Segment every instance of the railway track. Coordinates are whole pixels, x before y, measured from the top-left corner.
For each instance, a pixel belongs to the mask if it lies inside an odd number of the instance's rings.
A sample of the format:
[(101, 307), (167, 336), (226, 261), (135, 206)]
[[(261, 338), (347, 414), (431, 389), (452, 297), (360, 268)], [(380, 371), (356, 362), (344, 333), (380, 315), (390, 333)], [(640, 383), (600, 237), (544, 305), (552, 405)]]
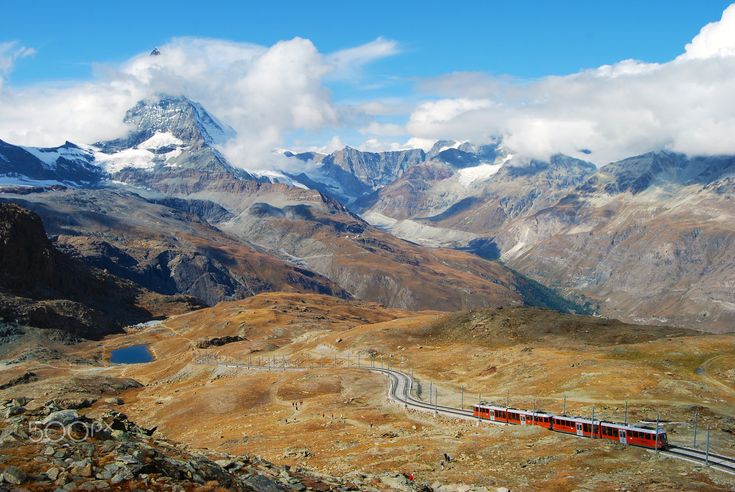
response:
[(666, 450), (660, 451), (664, 454), (687, 461), (698, 464), (704, 464), (714, 469), (727, 473), (735, 475), (735, 458), (729, 457), (722, 455), (711, 453), (707, 456), (706, 452), (701, 450), (685, 447), (671, 445)]
[[(449, 417), (477, 420), (469, 410), (463, 410), (448, 406), (435, 405), (415, 399), (411, 395), (413, 380), (409, 375), (396, 370), (381, 368), (368, 368), (372, 371), (384, 374), (389, 378), (389, 384), (388, 395), (389, 399), (405, 405), (408, 408), (432, 412)], [(713, 453), (707, 456), (706, 451), (673, 445), (659, 452), (670, 457), (687, 461), (700, 465), (705, 465), (722, 472), (735, 475), (735, 458)], [(482, 421), (499, 425), (507, 425), (488, 421)]]
[[(398, 370), (375, 367), (363, 367), (368, 370), (385, 375), (389, 380), (388, 393), (389, 400), (402, 404), (406, 408), (430, 412), (452, 418), (459, 418), (478, 421), (493, 425), (509, 425), (504, 423), (481, 420), (474, 416), (471, 410), (467, 410), (430, 403), (412, 397), (413, 377)], [(663, 455), (701, 465), (705, 465), (722, 472), (735, 475), (735, 458), (713, 453), (707, 453), (701, 450), (680, 446), (670, 445), (667, 449), (659, 451)], [(230, 367), (245, 368), (264, 371), (269, 370), (277, 371), (286, 370), (305, 370), (304, 368), (291, 366), (277, 367), (255, 366), (245, 363), (224, 363), (212, 360), (202, 360), (195, 361), (201, 364), (215, 364)]]
[(412, 408), (431, 412), (455, 418), (462, 418), (476, 420), (471, 411), (429, 403), (416, 399), (411, 396), (413, 381), (410, 376), (402, 372), (389, 369), (377, 368), (371, 368), (369, 370), (387, 375), (389, 379), (389, 399), (403, 404), (408, 408)]

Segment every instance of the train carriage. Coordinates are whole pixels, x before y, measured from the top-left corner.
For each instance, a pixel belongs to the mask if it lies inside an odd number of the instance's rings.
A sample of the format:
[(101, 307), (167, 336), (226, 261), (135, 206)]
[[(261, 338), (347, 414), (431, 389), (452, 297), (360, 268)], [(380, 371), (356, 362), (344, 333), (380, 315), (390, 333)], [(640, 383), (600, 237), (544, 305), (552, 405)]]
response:
[(530, 412), (523, 411), (518, 409), (511, 408), (507, 408), (507, 422), (518, 425), (526, 425), (528, 419), (530, 421)]
[(545, 412), (533, 412), (533, 425), (548, 429), (551, 429), (552, 423), (553, 415)]
[(555, 415), (552, 419), (552, 430), (572, 434), (577, 434), (576, 425), (576, 418), (563, 415)]
[(506, 408), (494, 405), (483, 403), (474, 405), (473, 410), (473, 415), (478, 418), (485, 419), (496, 422), (508, 423)]
[(575, 427), (575, 435), (582, 437), (598, 437), (600, 426), (600, 420), (594, 420), (581, 417), (574, 417)]
[[(625, 424), (621, 424), (609, 422), (602, 422), (600, 432), (600, 438), (614, 441), (626, 444), (639, 446), (656, 449), (663, 449), (668, 445), (666, 432), (662, 429), (654, 429), (646, 427), (637, 427)], [(656, 436), (658, 433), (658, 440)]]

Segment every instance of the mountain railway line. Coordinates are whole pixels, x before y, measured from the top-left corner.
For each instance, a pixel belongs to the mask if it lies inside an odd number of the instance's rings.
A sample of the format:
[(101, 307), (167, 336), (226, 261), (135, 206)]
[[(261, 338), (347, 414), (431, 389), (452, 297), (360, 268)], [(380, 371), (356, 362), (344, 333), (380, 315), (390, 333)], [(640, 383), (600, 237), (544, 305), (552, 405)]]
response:
[(735, 458), (729, 457), (722, 455), (711, 453), (707, 454), (705, 451), (672, 445), (662, 452), (667, 455), (697, 464), (704, 464), (714, 469), (727, 473), (735, 475)]
[[(515, 422), (500, 422), (478, 417), (473, 411), (456, 408), (418, 400), (411, 395), (414, 383), (413, 378), (409, 375), (397, 370), (382, 367), (352, 367), (366, 370), (384, 375), (388, 378), (388, 399), (404, 406), (404, 408), (425, 411), (451, 418), (457, 418), (496, 425), (513, 425)], [(665, 456), (705, 466), (724, 473), (735, 475), (735, 458), (691, 448), (666, 443), (659, 449), (646, 449), (650, 452), (657, 452)], [(199, 358), (194, 363), (209, 365), (219, 365), (231, 368), (241, 368), (264, 371), (307, 370), (307, 367), (289, 366), (285, 364), (281, 366), (268, 366), (254, 365), (247, 362), (225, 362), (212, 359)], [(534, 414), (559, 417), (553, 414), (541, 412), (533, 412)], [(575, 437), (590, 437), (578, 433)], [(314, 366), (314, 370), (324, 366)]]
[[(478, 418), (471, 411), (433, 404), (414, 399), (411, 395), (413, 380), (409, 375), (396, 370), (381, 368), (368, 368), (372, 371), (386, 375), (389, 379), (388, 398), (401, 404), (408, 408), (433, 412), (438, 415), (482, 421), (498, 425), (510, 425), (506, 423), (492, 421)], [(659, 449), (660, 453), (670, 457), (687, 461), (700, 465), (704, 465), (722, 472), (735, 475), (735, 458), (685, 447), (673, 445), (668, 445), (663, 449)], [(649, 450), (655, 453), (656, 450)]]

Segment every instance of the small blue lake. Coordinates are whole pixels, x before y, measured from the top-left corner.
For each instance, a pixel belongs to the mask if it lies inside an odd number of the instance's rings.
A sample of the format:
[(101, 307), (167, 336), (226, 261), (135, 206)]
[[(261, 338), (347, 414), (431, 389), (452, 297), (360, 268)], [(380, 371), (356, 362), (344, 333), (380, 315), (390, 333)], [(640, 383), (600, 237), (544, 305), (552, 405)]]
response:
[(110, 360), (111, 363), (126, 364), (130, 364), (145, 363), (154, 360), (154, 358), (147, 345), (136, 345), (128, 347), (112, 350)]

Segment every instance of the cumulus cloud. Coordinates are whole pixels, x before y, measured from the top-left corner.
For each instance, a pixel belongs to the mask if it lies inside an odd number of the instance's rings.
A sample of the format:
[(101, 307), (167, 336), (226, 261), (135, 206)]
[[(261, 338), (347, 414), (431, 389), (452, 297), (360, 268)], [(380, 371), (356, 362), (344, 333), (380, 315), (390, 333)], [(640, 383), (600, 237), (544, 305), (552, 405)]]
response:
[[(548, 77), (529, 82), (469, 73), (450, 74), (421, 84), (418, 89), (436, 97), (419, 105), (408, 117), (407, 129), (412, 137), (427, 140), (444, 138), (465, 139), (482, 142), (493, 136), (501, 136), (506, 146), (513, 151), (530, 157), (545, 158), (554, 153), (560, 152), (592, 160), (599, 164), (652, 150), (667, 149), (693, 154), (735, 153), (735, 98), (731, 97), (735, 90), (735, 6), (730, 6), (719, 21), (709, 24), (687, 45), (683, 54), (671, 62), (660, 64), (629, 60), (566, 76)], [(580, 149), (592, 149), (592, 155), (581, 153)]]
[(213, 114), (234, 128), (239, 136), (225, 144), (224, 153), (237, 166), (263, 168), (273, 156), (272, 149), (282, 144), (286, 133), (298, 130), (309, 131), (336, 124), (340, 117), (323, 80), (332, 75), (345, 76), (352, 70), (357, 71), (365, 64), (396, 52), (395, 43), (382, 39), (357, 47), (330, 54), (321, 54), (310, 40), (299, 38), (279, 42), (269, 47), (214, 39), (178, 38), (159, 48), (160, 56), (141, 54), (117, 66), (95, 65), (96, 77), (90, 82), (74, 84), (48, 84), (4, 91), (0, 96), (0, 136), (11, 142), (30, 145), (57, 145), (66, 139), (86, 143), (120, 136), (127, 131), (122, 122), (126, 110), (142, 99), (159, 94), (184, 95), (199, 102)]
[(6, 78), (12, 70), (14, 65), (17, 60), (25, 57), (32, 56), (35, 52), (34, 48), (25, 47), (14, 41), (8, 41), (6, 42), (0, 42), (0, 92), (2, 92), (3, 86)]
[(701, 59), (706, 58), (731, 56), (735, 55), (735, 4), (728, 7), (724, 12), (720, 21), (707, 24), (693, 40), (685, 46), (685, 53), (680, 56), (679, 59)]

